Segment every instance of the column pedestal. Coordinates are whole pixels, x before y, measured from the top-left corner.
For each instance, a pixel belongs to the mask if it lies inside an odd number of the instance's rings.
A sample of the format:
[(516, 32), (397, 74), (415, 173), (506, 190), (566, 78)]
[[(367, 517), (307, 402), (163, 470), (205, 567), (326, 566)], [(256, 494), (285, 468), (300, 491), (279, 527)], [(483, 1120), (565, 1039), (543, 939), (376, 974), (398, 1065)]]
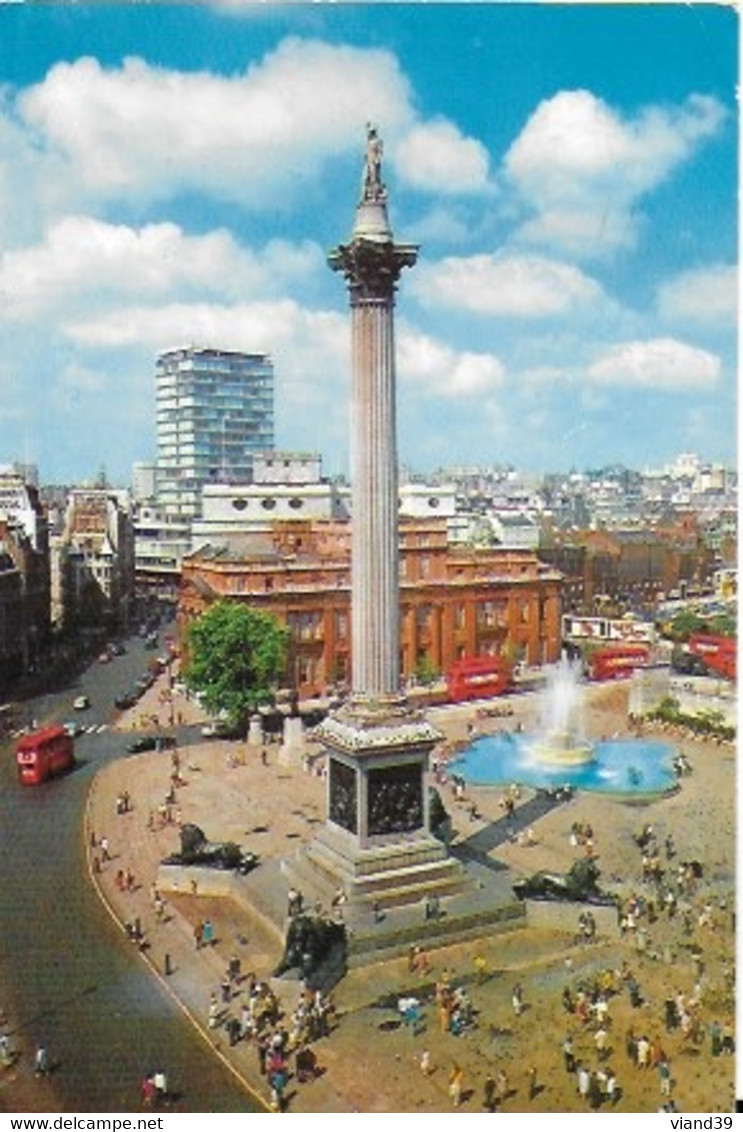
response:
[(447, 895), (460, 890), (465, 882), (461, 863), (448, 856), (446, 846), (431, 834), (429, 797), (426, 779), (430, 751), (442, 736), (421, 716), (411, 712), (402, 701), (389, 701), (383, 705), (357, 702), (326, 720), (319, 729), (328, 757), (327, 794), (327, 822), (302, 854), (311, 869), (317, 886), (335, 894), (341, 888), (349, 905), (383, 908), (420, 901), (431, 895)]

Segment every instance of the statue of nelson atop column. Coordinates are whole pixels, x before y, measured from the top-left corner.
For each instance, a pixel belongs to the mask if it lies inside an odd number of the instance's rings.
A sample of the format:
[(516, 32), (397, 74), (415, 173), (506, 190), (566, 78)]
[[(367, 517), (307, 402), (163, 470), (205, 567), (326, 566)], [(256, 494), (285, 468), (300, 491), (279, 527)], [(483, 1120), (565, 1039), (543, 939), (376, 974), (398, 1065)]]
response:
[(387, 192), (381, 177), (381, 166), (383, 151), (383, 144), (375, 126), (367, 122), (367, 139), (366, 158), (362, 183), (362, 201), (377, 202), (386, 200)]

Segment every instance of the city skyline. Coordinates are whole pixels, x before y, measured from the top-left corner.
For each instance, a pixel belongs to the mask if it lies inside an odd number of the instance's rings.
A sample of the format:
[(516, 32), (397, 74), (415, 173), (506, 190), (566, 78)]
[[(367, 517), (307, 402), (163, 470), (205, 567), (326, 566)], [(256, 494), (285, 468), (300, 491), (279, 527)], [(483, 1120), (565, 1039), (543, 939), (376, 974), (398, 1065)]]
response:
[(189, 344), (272, 355), (276, 372), (276, 447), (321, 451), (328, 474), (347, 470), (350, 347), (344, 293), (325, 265), (326, 249), (349, 238), (367, 120), (381, 132), (392, 225), (399, 239), (421, 243), (420, 261), (401, 292), (397, 312), (400, 459), (415, 470), (454, 464), (511, 464), (533, 473), (611, 464), (661, 466), (688, 449), (733, 464), (736, 443), (737, 13), (717, 6), (359, 5), (225, 5), (0, 6), (0, 135), (4, 140), (0, 179), (2, 326), (6, 344), (2, 414), (6, 437), (5, 458), (36, 462), (43, 482), (88, 479), (102, 463), (115, 481), (129, 480), (132, 463), (155, 458), (153, 361), (160, 352)]

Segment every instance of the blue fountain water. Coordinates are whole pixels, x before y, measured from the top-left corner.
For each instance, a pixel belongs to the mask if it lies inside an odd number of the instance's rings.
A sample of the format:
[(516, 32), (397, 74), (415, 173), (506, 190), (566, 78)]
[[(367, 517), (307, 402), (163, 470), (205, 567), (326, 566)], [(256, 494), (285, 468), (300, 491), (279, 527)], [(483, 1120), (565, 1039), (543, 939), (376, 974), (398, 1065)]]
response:
[(582, 719), (583, 693), (578, 670), (565, 660), (548, 671), (546, 688), (541, 700), (539, 732), (533, 735), (502, 733), (478, 738), (451, 763), (451, 769), (472, 784), (487, 785), (514, 783), (537, 788), (550, 788), (568, 785), (576, 789), (638, 799), (661, 795), (675, 788), (677, 780), (674, 764), (675, 748), (670, 744), (654, 740), (615, 739), (592, 743), (586, 738)]
[[(675, 749), (669, 744), (659, 741), (614, 739), (597, 743), (591, 747), (592, 758), (577, 765), (550, 764), (543, 757), (540, 737), (521, 734), (499, 733), (478, 738), (450, 764), (450, 770), (474, 785), (492, 785), (516, 783), (525, 786), (548, 789), (568, 785), (576, 789), (632, 797), (663, 794), (675, 788), (677, 779), (673, 764)], [(533, 752), (536, 746), (540, 747), (539, 757)]]

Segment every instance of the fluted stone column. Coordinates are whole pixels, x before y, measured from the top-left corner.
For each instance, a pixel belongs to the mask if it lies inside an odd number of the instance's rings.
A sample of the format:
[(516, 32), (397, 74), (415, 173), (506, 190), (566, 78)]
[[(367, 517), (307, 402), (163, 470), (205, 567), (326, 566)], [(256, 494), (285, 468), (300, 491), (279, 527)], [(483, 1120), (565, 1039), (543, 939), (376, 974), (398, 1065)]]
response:
[(394, 243), (387, 215), (387, 193), (381, 178), (381, 143), (373, 128), (367, 127), (367, 160), (351, 240), (328, 253), (331, 268), (344, 274), (349, 292), (352, 328), (351, 462), (352, 476), (352, 690), (350, 701), (329, 714), (317, 730), (328, 755), (327, 822), (305, 850), (305, 860), (313, 865), (317, 875), (337, 877), (352, 902), (404, 903), (420, 900), (433, 885), (438, 892), (460, 885), (460, 868), (430, 831), (430, 807), (426, 775), (430, 751), (441, 736), (419, 711), (413, 710), (400, 689), (400, 640), (397, 451), (396, 442), (394, 308), (395, 289), (403, 268), (415, 265), (418, 252), (416, 245)]
[(352, 298), (352, 355), (353, 359), (352, 428), (353, 523), (352, 528), (352, 672), (354, 696), (373, 700), (397, 696), (400, 682), (399, 643), (398, 505), (394, 378), (394, 351), (391, 301), (358, 299)]
[(348, 283), (352, 316), (352, 665), (353, 699), (358, 703), (390, 702), (399, 697), (400, 673), (398, 507), (395, 389), (394, 293), (402, 268), (416, 263), (418, 248), (394, 243), (387, 216), (386, 191), (381, 183), (360, 201), (350, 244), (338, 247), (328, 255), (331, 268), (343, 272)]

